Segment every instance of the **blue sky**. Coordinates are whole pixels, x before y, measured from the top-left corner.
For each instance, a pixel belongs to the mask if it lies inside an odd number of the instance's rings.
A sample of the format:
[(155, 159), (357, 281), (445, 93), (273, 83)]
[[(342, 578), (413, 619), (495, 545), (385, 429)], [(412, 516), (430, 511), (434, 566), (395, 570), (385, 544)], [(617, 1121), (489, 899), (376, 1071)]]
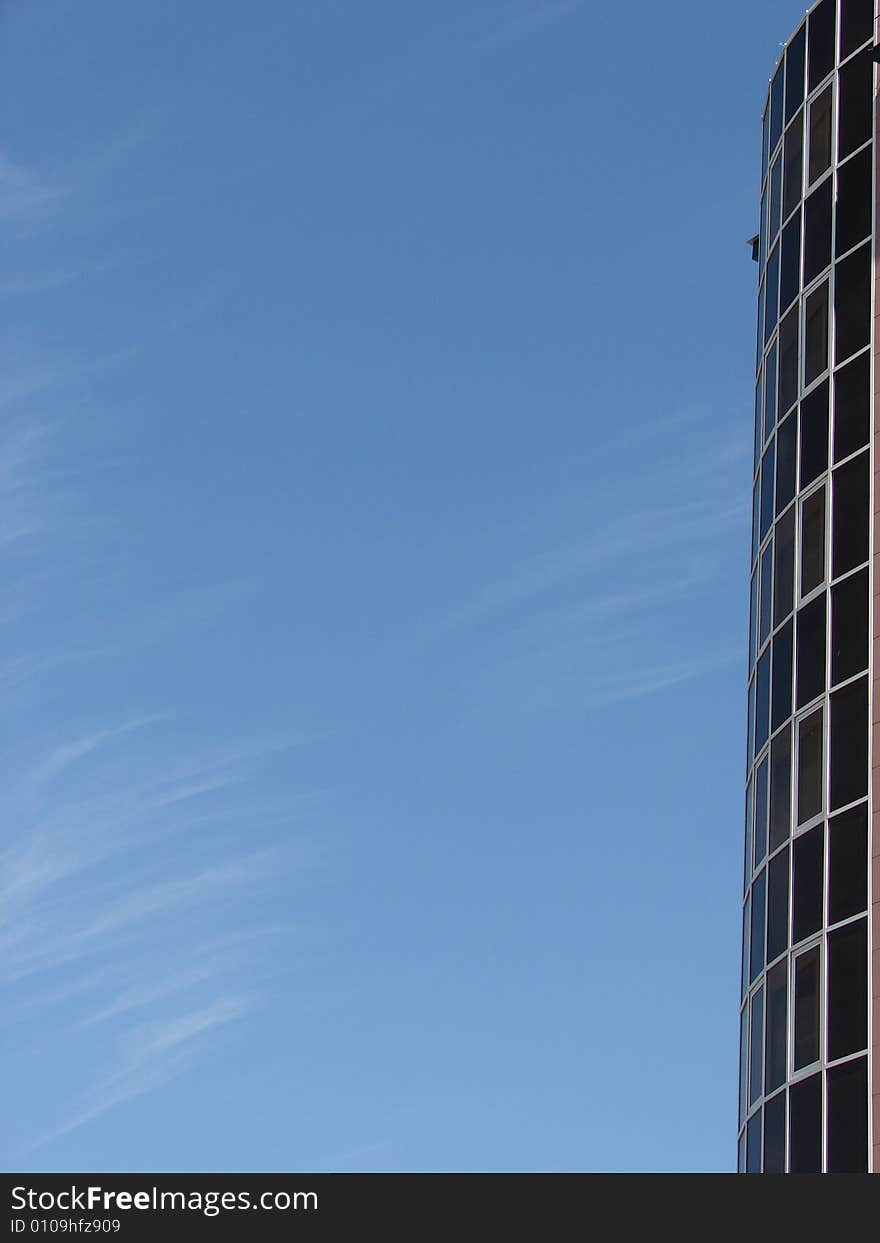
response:
[(19, 1170), (732, 1170), (735, 1159), (739, 921), (755, 270), (744, 242), (756, 228), (761, 101), (776, 54), (804, 9), (776, 0), (726, 6), (474, 0), (441, 4), (308, 0), (286, 3), (8, 1), (0, 7), (0, 534), (2, 901), (4, 1168)]

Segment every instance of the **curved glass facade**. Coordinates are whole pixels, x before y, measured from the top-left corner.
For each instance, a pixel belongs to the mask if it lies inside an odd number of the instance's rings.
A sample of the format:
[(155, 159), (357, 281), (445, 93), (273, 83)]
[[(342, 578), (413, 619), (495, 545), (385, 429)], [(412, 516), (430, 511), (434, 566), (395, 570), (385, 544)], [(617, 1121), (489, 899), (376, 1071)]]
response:
[(875, 127), (874, 0), (822, 0), (811, 9), (787, 44), (769, 86), (763, 122), (760, 216), (751, 574), (739, 1098), (739, 1169), (748, 1172), (853, 1172), (869, 1170), (871, 967), (870, 911), (871, 551), (872, 526), (874, 131)]

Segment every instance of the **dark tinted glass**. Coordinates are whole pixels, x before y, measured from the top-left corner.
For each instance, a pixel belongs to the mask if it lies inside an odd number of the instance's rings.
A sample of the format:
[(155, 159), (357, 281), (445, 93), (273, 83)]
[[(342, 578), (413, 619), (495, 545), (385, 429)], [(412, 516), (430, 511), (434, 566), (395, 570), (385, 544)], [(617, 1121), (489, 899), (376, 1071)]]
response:
[(777, 388), (777, 346), (775, 342), (767, 356), (766, 368), (763, 436), (765, 442), (771, 433), (775, 424), (776, 418)]
[(794, 497), (797, 454), (797, 430), (798, 426), (797, 413), (793, 412), (780, 424), (777, 434), (776, 461), (776, 514), (779, 515)]
[(804, 285), (808, 284), (824, 270), (831, 263), (832, 221), (832, 183), (830, 179), (824, 182), (807, 199), (805, 205), (804, 280)]
[(867, 970), (867, 920), (863, 919), (828, 934), (828, 1059), (833, 1060), (867, 1048), (868, 975)]
[(748, 1122), (746, 1135), (747, 1139), (746, 1173), (761, 1173), (762, 1161), (762, 1122), (761, 1109)]
[(767, 1174), (783, 1174), (785, 1170), (785, 1126), (786, 1118), (785, 1109), (786, 1101), (784, 1091), (765, 1104), (764, 1109), (764, 1139), (763, 1172)]
[(804, 347), (805, 363), (804, 383), (808, 386), (828, 367), (828, 285), (826, 281), (806, 299), (805, 322), (805, 343)]
[(759, 615), (759, 648), (770, 633), (772, 617), (772, 580), (773, 548), (772, 539), (761, 556), (761, 568), (760, 575), (761, 597)]
[(826, 615), (826, 592), (797, 612), (797, 705), (799, 710), (825, 691)]
[(787, 218), (797, 205), (802, 196), (803, 132), (803, 114), (800, 114), (790, 127), (785, 137), (783, 173), (783, 218)]
[(751, 669), (754, 662), (756, 647), (757, 627), (757, 577), (754, 573), (751, 578), (750, 587), (749, 637), (749, 669)]
[(867, 804), (863, 804), (833, 818), (829, 823), (830, 845), (829, 923), (834, 924), (861, 912), (867, 908)]
[(820, 1173), (822, 1151), (822, 1100), (821, 1075), (817, 1074), (792, 1085), (789, 1091), (789, 1124), (790, 1128), (789, 1147), (789, 1168), (791, 1173)]
[(805, 952), (795, 959), (794, 984), (794, 1069), (798, 1070), (811, 1064), (819, 1058), (819, 1016), (820, 992), (819, 949), (817, 947)]
[(770, 96), (770, 149), (773, 150), (782, 133), (784, 112), (784, 67), (781, 62), (771, 83)]
[(766, 273), (765, 284), (765, 298), (766, 304), (764, 334), (765, 345), (769, 339), (778, 319), (778, 289), (779, 267), (779, 248), (778, 243), (769, 256)]
[(825, 490), (824, 485), (804, 501), (802, 511), (801, 536), (801, 596), (806, 595), (825, 580)]
[(752, 678), (749, 685), (747, 701), (747, 760), (750, 765), (753, 758), (754, 724), (755, 693), (756, 679)]
[(835, 361), (839, 363), (868, 344), (870, 331), (870, 243), (839, 262), (835, 269), (835, 322), (836, 326)]
[(828, 459), (829, 387), (829, 383), (826, 379), (802, 401), (800, 411), (800, 488), (804, 489), (827, 469)]
[(831, 124), (832, 94), (832, 87), (828, 86), (810, 105), (809, 120), (809, 153), (808, 162), (809, 184), (813, 183), (818, 177), (830, 167), (832, 130)]
[(774, 496), (773, 492), (775, 472), (775, 451), (774, 444), (772, 440), (765, 453), (761, 479), (761, 509), (760, 538), (762, 542), (772, 523), (774, 511)]
[(834, 461), (848, 456), (867, 443), (869, 438), (869, 355), (865, 353), (835, 372), (834, 421)]
[(831, 591), (831, 680), (833, 685), (846, 680), (867, 668), (868, 659), (868, 568), (840, 582)]
[(798, 211), (783, 229), (780, 276), (780, 311), (786, 310), (799, 292), (801, 259), (801, 215)]
[(851, 249), (859, 242), (870, 235), (871, 229), (872, 191), (871, 149), (869, 148), (855, 156), (838, 170), (838, 187), (836, 221), (836, 254), (840, 255)]
[(762, 153), (761, 176), (762, 181), (767, 170), (769, 151), (769, 125), (770, 119), (769, 96), (768, 91), (768, 101), (766, 105), (762, 119)]
[(832, 554), (833, 576), (837, 577), (867, 560), (868, 555), (869, 502), (868, 455), (865, 453), (837, 468), (833, 473), (833, 501)]
[(788, 846), (771, 859), (768, 868), (767, 959), (771, 962), (788, 948), (789, 885), (789, 867)]
[(806, 25), (803, 25), (789, 43), (786, 54), (785, 115), (786, 124), (791, 120), (804, 98)]
[(841, 59), (845, 58), (873, 36), (874, 0), (842, 0), (841, 11), (840, 54)]
[(749, 1042), (748, 1021), (748, 1005), (741, 1012), (740, 1049), (739, 1103), (739, 1123), (742, 1124), (747, 1110), (747, 1087)]
[(787, 1045), (787, 989), (788, 965), (786, 961), (782, 961), (767, 974), (767, 1022), (766, 1045), (766, 1091), (770, 1092), (780, 1085), (786, 1077)]
[(754, 981), (763, 969), (765, 960), (765, 924), (766, 872), (762, 871), (755, 880), (752, 890), (750, 943), (751, 941), (750, 960), (750, 980)]
[(798, 314), (799, 308), (795, 305), (782, 321), (779, 333), (779, 353), (778, 412), (780, 417), (784, 417), (796, 400), (798, 392)]
[(794, 840), (793, 847), (794, 856), (793, 895), (793, 926), (792, 941), (796, 944), (821, 928), (823, 921), (824, 825), (820, 824)]
[(771, 746), (770, 798), (770, 828), (769, 832), (770, 850), (774, 850), (788, 836), (790, 824), (791, 802), (791, 729), (789, 725), (775, 737)]
[(753, 505), (752, 528), (752, 549), (751, 554), (753, 563), (757, 555), (760, 511), (760, 476), (753, 486)]
[(868, 764), (868, 688), (867, 677), (834, 692), (831, 697), (830, 766), (830, 805), (832, 810), (856, 801), (867, 794)]
[(792, 624), (790, 620), (776, 635), (773, 642), (772, 694), (771, 715), (771, 734), (791, 715), (792, 703), (792, 657), (793, 643)]
[(777, 523), (775, 533), (774, 604), (774, 625), (778, 625), (791, 612), (793, 605), (794, 567), (794, 536), (795, 512), (792, 507)]
[(742, 995), (745, 996), (748, 986), (750, 950), (749, 942), (751, 921), (750, 916), (750, 893), (746, 898), (743, 911), (743, 928), (741, 969)]
[(799, 730), (797, 788), (798, 824), (804, 823), (819, 813), (822, 809), (823, 716), (821, 708), (800, 722)]
[(750, 779), (747, 787), (745, 817), (745, 832), (744, 837), (745, 841), (744, 860), (744, 881), (743, 892), (747, 889), (751, 873), (751, 845), (753, 802), (753, 787)]
[(758, 662), (756, 679), (755, 752), (759, 752), (767, 740), (769, 724), (770, 690), (770, 651), (769, 646)]
[(749, 1104), (754, 1104), (763, 1093), (763, 1017), (764, 1003), (763, 988), (759, 988), (752, 999), (751, 1006)]
[(823, 0), (810, 14), (808, 20), (808, 89), (812, 90), (833, 69), (835, 58), (836, 32), (836, 0)]
[(768, 762), (766, 756), (759, 766), (755, 775), (755, 800), (753, 838), (754, 842), (754, 867), (757, 868), (766, 856), (767, 846), (768, 806)]
[(838, 162), (870, 140), (872, 134), (872, 98), (873, 72), (872, 49), (865, 49), (839, 71)]
[(867, 1058), (862, 1058), (828, 1070), (827, 1080), (828, 1116), (828, 1144), (827, 1167), (829, 1173), (867, 1173), (868, 1117)]

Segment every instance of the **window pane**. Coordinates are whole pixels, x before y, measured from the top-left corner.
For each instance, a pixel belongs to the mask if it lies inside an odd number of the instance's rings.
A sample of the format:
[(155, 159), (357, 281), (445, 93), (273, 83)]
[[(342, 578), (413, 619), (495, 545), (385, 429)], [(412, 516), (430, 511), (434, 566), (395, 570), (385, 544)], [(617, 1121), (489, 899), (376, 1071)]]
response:
[(872, 49), (865, 49), (839, 71), (838, 162), (869, 141), (872, 135), (872, 100), (873, 72)]
[(797, 399), (798, 391), (798, 323), (799, 309), (796, 305), (781, 322), (779, 334), (779, 386), (778, 411), (780, 417), (784, 417)]
[(763, 988), (759, 988), (752, 999), (751, 1008), (750, 1056), (750, 1078), (749, 1105), (753, 1104), (761, 1097), (763, 1090), (763, 1009), (764, 1003)]
[(772, 609), (772, 580), (773, 558), (773, 544), (772, 540), (761, 555), (761, 568), (760, 575), (761, 595), (759, 617), (759, 649), (763, 644), (771, 631)]
[(765, 297), (766, 307), (764, 329), (764, 340), (766, 344), (772, 334), (778, 318), (778, 287), (779, 265), (779, 248), (778, 243), (771, 253), (767, 264), (765, 284)]
[(820, 986), (819, 948), (815, 947), (795, 958), (794, 989), (795, 993), (794, 1010), (794, 1070), (802, 1069), (819, 1059)]
[(742, 997), (747, 993), (749, 978), (750, 946), (750, 929), (751, 925), (750, 908), (750, 896), (747, 896), (744, 907), (743, 916), (742, 961), (741, 965)]
[(783, 174), (783, 217), (787, 218), (797, 205), (802, 196), (803, 132), (803, 113), (790, 126), (785, 138)]
[(801, 252), (801, 217), (798, 211), (783, 229), (782, 240), (780, 282), (780, 311), (784, 312), (798, 295), (800, 284)]
[(792, 1085), (789, 1090), (790, 1146), (789, 1168), (791, 1173), (820, 1173), (822, 1153), (822, 1100), (821, 1075), (817, 1074)]
[(747, 891), (752, 869), (752, 834), (753, 812), (753, 787), (751, 779), (747, 786), (746, 797), (744, 847), (744, 878), (743, 893)]
[(753, 489), (753, 511), (752, 534), (752, 562), (756, 559), (758, 548), (759, 525), (760, 515), (760, 478), (757, 479)]
[(762, 1153), (761, 1149), (762, 1141), (762, 1123), (761, 1110), (758, 1110), (754, 1116), (750, 1119), (747, 1128), (747, 1155), (746, 1172), (750, 1174), (761, 1172)]
[(772, 440), (764, 455), (761, 482), (761, 513), (760, 540), (762, 541), (769, 531), (773, 520), (774, 504), (775, 448)]
[(820, 824), (794, 840), (793, 913), (793, 925), (792, 940), (795, 945), (820, 929), (823, 923), (824, 869), (824, 825)]
[(860, 248), (838, 263), (835, 268), (835, 323), (836, 327), (835, 350), (835, 361), (839, 363), (868, 344), (870, 335), (870, 244)]
[(763, 969), (765, 961), (765, 926), (766, 874), (763, 870), (756, 879), (752, 889), (750, 948), (751, 959), (750, 982), (754, 981)]
[(786, 1094), (782, 1092), (765, 1104), (763, 1111), (764, 1115), (764, 1139), (763, 1172), (767, 1174), (783, 1174), (785, 1170), (785, 1152)]
[(826, 379), (802, 401), (800, 411), (800, 488), (804, 489), (827, 469), (828, 459), (829, 384)]
[(782, 133), (784, 110), (784, 67), (781, 62), (771, 83), (770, 96), (770, 149), (773, 150)]
[[(788, 948), (789, 888), (789, 851), (787, 847), (772, 858), (768, 866), (767, 925), (767, 958), (770, 963)], [(782, 963), (783, 981), (787, 968)], [(778, 1086), (781, 1079), (770, 1086)]]
[(825, 490), (824, 485), (804, 501), (802, 511), (801, 552), (801, 595), (807, 595), (825, 580)]
[(806, 25), (804, 24), (789, 43), (786, 54), (785, 115), (786, 124), (790, 121), (803, 101), (805, 82), (805, 59)]
[(777, 379), (777, 346), (775, 343), (767, 355), (764, 413), (763, 440), (767, 440), (771, 434), (776, 421)]
[(763, 443), (763, 393), (764, 373), (763, 368), (758, 373), (756, 382), (755, 405), (755, 418), (753, 470), (757, 470)]
[(863, 678), (833, 693), (831, 697), (831, 764), (830, 768), (831, 794), (830, 801), (832, 811), (867, 795), (868, 759), (868, 678)]
[(767, 844), (768, 802), (768, 762), (765, 756), (757, 770), (755, 776), (755, 810), (753, 835), (754, 843), (754, 868), (758, 867), (766, 856)]
[(795, 512), (793, 508), (777, 522), (774, 540), (774, 625), (781, 623), (790, 613), (793, 607), (794, 573), (794, 538)]
[(864, 353), (836, 372), (834, 382), (834, 460), (839, 461), (869, 442), (869, 355)]
[(836, 224), (836, 255), (842, 255), (871, 233), (872, 186), (871, 173), (871, 151), (869, 147), (842, 166), (838, 172), (838, 186)]
[(809, 386), (828, 367), (828, 286), (825, 282), (807, 298), (805, 316), (805, 385)]
[(748, 1005), (742, 1010), (741, 1019), (740, 1045), (739, 1116), (739, 1122), (742, 1126), (747, 1110), (748, 1070), (749, 1035), (748, 1024)]
[(770, 194), (769, 239), (772, 246), (781, 226), (782, 184), (782, 157), (778, 154), (771, 169), (769, 186)]
[(868, 971), (867, 942), (867, 920), (863, 919), (828, 934), (828, 1059), (833, 1060), (867, 1048)]
[(773, 641), (771, 734), (792, 714), (792, 666), (793, 642), (792, 623), (790, 620), (776, 635)]
[(737, 1173), (741, 1174), (746, 1172), (746, 1134), (744, 1131), (739, 1137), (737, 1149)]
[(749, 685), (747, 709), (747, 761), (750, 766), (754, 756), (753, 746), (754, 738), (755, 695), (756, 681), (756, 677), (751, 680)]
[(838, 577), (866, 561), (868, 557), (869, 503), (868, 454), (864, 453), (833, 471), (833, 494), (832, 561), (834, 577)]
[(804, 823), (821, 812), (823, 803), (822, 797), (823, 773), (822, 765), (823, 749), (823, 733), (822, 710), (821, 708), (799, 722), (798, 770), (797, 777), (798, 805), (798, 824)]
[(805, 201), (804, 285), (808, 284), (824, 270), (831, 262), (832, 216), (832, 183), (829, 178)]
[(829, 923), (833, 924), (857, 914), (867, 909), (867, 803), (833, 817), (829, 824), (830, 841), (829, 918)]
[(836, 0), (824, 0), (810, 13), (808, 21), (808, 89), (813, 90), (834, 67), (836, 35)]
[(791, 809), (791, 728), (789, 725), (775, 737), (771, 745), (770, 814), (770, 851), (775, 849), (789, 836)]
[(832, 621), (831, 636), (831, 681), (833, 685), (851, 678), (868, 667), (868, 573), (867, 568), (840, 582), (832, 589), (831, 598)]
[(758, 582), (757, 575), (753, 573), (750, 584), (749, 642), (749, 670), (751, 670), (755, 659), (757, 639), (757, 596)]
[(813, 102), (810, 107), (809, 132), (809, 159), (808, 163), (809, 183), (811, 184), (831, 165), (831, 141), (832, 133), (831, 124), (832, 88), (830, 84)]
[(770, 650), (769, 647), (758, 661), (756, 677), (755, 750), (757, 754), (767, 741), (769, 728), (770, 688)]
[(829, 1069), (827, 1079), (828, 1105), (828, 1173), (867, 1173), (868, 1131), (868, 1097), (867, 1058), (862, 1059)]
[(797, 705), (799, 710), (825, 691), (826, 621), (826, 592), (799, 611), (797, 615), (798, 630), (797, 637)]
[(768, 973), (767, 982), (766, 1092), (770, 1092), (783, 1083), (786, 1076), (787, 1038), (787, 987), (788, 965), (784, 959)]
[(777, 434), (776, 461), (776, 515), (780, 514), (794, 497), (795, 485), (797, 450), (797, 436), (798, 424), (797, 411), (793, 411), (780, 425)]
[(874, 0), (843, 0), (841, 12), (840, 55), (842, 60), (871, 38), (873, 34)]

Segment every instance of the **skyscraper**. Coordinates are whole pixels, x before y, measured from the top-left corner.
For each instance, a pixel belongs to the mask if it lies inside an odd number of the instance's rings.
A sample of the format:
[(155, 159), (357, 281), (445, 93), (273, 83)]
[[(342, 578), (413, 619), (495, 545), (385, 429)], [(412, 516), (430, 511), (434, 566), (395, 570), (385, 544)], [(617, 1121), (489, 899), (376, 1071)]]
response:
[(880, 1003), (880, 581), (875, 581), (873, 531), (880, 531), (880, 494), (871, 459), (880, 389), (875, 281), (876, 177), (875, 0), (819, 0), (792, 34), (772, 75), (763, 118), (758, 275), (758, 313), (751, 571), (738, 1168), (750, 1172), (880, 1172), (880, 1042)]

